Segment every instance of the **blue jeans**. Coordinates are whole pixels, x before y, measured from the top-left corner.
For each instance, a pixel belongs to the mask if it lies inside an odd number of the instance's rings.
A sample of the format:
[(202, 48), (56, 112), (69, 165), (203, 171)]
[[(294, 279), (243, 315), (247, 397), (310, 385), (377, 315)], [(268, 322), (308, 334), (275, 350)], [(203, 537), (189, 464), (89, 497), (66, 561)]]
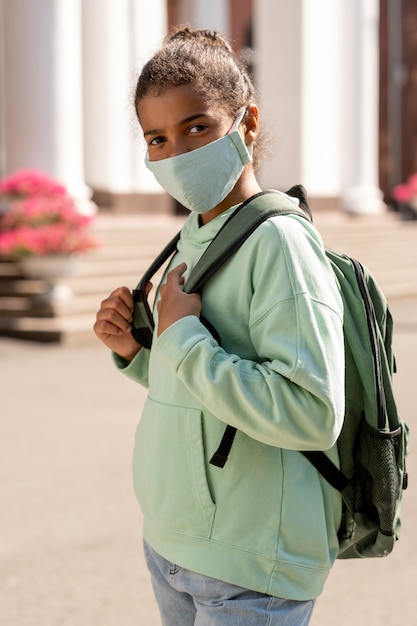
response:
[(167, 561), (155, 552), (148, 544), (144, 543), (145, 556), (151, 576), (154, 592), (159, 608), (163, 626), (308, 626), (314, 606), (314, 601), (296, 601), (283, 599), (256, 592), (189, 571)]

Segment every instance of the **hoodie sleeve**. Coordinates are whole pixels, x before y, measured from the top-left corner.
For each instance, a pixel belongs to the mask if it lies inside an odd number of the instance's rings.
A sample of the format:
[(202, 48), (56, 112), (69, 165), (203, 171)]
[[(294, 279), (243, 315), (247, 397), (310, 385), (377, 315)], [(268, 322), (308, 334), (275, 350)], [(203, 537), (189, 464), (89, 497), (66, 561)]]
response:
[(115, 353), (112, 353), (112, 358), (115, 365), (125, 376), (147, 388), (148, 386), (148, 372), (150, 351), (142, 347), (131, 362), (127, 361)]

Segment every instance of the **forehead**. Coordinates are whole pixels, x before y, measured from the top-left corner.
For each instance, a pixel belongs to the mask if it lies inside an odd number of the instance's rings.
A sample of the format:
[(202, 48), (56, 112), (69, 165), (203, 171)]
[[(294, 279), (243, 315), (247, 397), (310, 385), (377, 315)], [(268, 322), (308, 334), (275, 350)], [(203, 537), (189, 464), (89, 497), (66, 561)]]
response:
[(139, 121), (144, 131), (150, 127), (158, 127), (178, 123), (184, 119), (190, 118), (195, 115), (206, 115), (220, 120), (227, 119), (231, 117), (224, 108), (219, 107), (217, 103), (210, 102), (206, 96), (200, 92), (191, 84), (182, 85), (168, 88), (161, 92), (152, 94), (152, 92), (141, 98), (137, 105), (137, 112)]

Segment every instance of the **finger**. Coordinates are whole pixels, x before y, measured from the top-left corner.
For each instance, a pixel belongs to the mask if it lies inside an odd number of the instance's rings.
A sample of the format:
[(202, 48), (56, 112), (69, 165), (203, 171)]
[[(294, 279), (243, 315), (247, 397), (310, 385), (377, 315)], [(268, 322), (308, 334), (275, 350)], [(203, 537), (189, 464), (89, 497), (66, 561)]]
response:
[(131, 292), (127, 287), (123, 286), (110, 293), (110, 297), (113, 298), (118, 298), (124, 303), (127, 308), (132, 310), (133, 308), (133, 297)]
[(131, 329), (130, 328), (131, 316), (129, 311), (129, 318), (124, 315), (120, 314), (120, 312), (113, 308), (102, 308), (98, 313), (96, 317), (96, 322), (99, 327), (104, 329), (106, 333), (107, 332), (112, 332), (112, 334), (117, 334), (117, 332), (125, 332)]
[(125, 312), (125, 317), (131, 316), (133, 309), (133, 297), (130, 291), (127, 287), (120, 287), (112, 292), (109, 296), (102, 301), (101, 305), (101, 309), (111, 308), (115, 308)]
[(105, 320), (97, 320), (94, 326), (94, 330), (97, 335), (100, 336), (106, 335), (119, 336), (126, 332), (114, 324)]
[(108, 297), (102, 304), (97, 316), (98, 319), (107, 319), (114, 322), (123, 329), (131, 323), (133, 316), (132, 308), (127, 306), (119, 297)]
[(98, 312), (96, 317), (98, 321), (105, 321), (124, 331), (128, 329), (132, 320), (133, 306), (133, 299), (129, 290), (125, 286), (112, 292), (109, 297), (102, 301), (100, 309)]
[(167, 278), (167, 282), (169, 281), (178, 284), (180, 284), (181, 279), (184, 280), (183, 275), (187, 268), (187, 267), (186, 263), (182, 263), (172, 269), (168, 274)]

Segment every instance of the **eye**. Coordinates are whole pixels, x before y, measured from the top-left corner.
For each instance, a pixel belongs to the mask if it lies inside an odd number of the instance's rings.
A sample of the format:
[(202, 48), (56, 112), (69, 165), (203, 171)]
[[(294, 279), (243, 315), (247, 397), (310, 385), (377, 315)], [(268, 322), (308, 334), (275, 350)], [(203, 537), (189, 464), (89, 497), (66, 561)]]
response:
[(164, 143), (166, 140), (166, 138), (162, 136), (158, 136), (149, 141), (148, 145), (151, 146), (158, 145)]
[(207, 125), (203, 124), (196, 124), (192, 126), (191, 126), (188, 131), (189, 134), (197, 134), (203, 132), (208, 129)]

